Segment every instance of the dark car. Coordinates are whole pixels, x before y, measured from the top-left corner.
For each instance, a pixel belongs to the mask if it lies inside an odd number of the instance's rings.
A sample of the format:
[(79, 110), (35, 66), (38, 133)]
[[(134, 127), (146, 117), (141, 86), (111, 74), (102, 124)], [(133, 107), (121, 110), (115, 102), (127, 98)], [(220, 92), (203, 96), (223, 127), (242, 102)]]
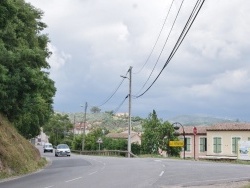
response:
[(61, 156), (70, 156), (71, 155), (71, 151), (68, 145), (66, 144), (60, 144), (56, 146), (55, 151), (55, 155), (56, 157)]

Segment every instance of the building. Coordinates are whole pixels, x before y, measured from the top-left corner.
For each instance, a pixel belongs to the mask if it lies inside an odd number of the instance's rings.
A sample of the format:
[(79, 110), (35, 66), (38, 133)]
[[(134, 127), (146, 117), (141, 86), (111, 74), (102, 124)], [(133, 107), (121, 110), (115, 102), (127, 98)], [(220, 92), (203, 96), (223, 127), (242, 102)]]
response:
[(49, 142), (49, 136), (48, 136), (43, 132), (43, 128), (41, 128), (41, 132), (40, 133), (35, 139), (33, 144), (38, 145), (44, 145), (44, 144)]
[[(107, 137), (115, 139), (126, 139), (127, 141), (128, 137), (128, 131), (123, 131), (125, 132), (117, 133), (109, 133), (105, 136)], [(139, 133), (132, 131), (131, 132), (130, 136), (131, 140), (131, 143), (136, 143), (140, 145), (141, 145), (141, 137)]]
[[(206, 126), (196, 126), (197, 132), (195, 136), (193, 130), (194, 127), (192, 126), (184, 126), (185, 136), (185, 144), (186, 142), (185, 151), (185, 157), (190, 158), (198, 158), (201, 156), (205, 156), (207, 153), (207, 138), (206, 131), (208, 127)], [(180, 139), (183, 140), (184, 138), (183, 134), (183, 130), (181, 127), (179, 130), (180, 135), (181, 133)], [(184, 147), (181, 152), (181, 157), (184, 158)]]
[[(197, 133), (198, 134), (194, 135), (192, 126), (184, 126), (186, 147), (185, 145), (185, 157), (196, 158), (194, 159), (203, 158), (208, 158), (206, 159), (212, 158), (216, 159), (217, 158), (236, 159), (239, 152), (238, 143), (240, 141), (250, 141), (250, 123), (221, 123), (210, 126), (197, 126)], [(183, 130), (180, 127), (179, 133), (181, 134), (180, 139), (184, 138)], [(181, 157), (184, 157), (184, 147), (181, 153)]]
[(207, 156), (220, 156), (237, 157), (238, 151), (238, 141), (250, 141), (250, 124), (248, 123), (228, 123), (224, 124), (218, 124), (207, 128), (207, 140), (209, 141), (207, 144)]
[[(82, 123), (78, 123), (74, 124), (72, 132), (74, 133), (72, 134), (78, 135), (79, 134), (83, 134), (84, 128), (84, 122), (80, 122)], [(90, 129), (90, 126), (86, 121), (85, 126), (85, 134), (88, 134)]]

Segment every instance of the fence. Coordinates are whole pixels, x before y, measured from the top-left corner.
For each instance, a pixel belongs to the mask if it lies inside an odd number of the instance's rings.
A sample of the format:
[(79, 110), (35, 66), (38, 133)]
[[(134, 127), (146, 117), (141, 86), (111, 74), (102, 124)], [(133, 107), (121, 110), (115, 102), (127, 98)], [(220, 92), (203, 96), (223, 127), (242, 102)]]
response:
[[(75, 150), (71, 150), (72, 153), (76, 153), (82, 155), (90, 155), (105, 156), (120, 156), (127, 157), (128, 155), (128, 151), (116, 150), (98, 150), (88, 151), (84, 150), (86, 151)], [(130, 152), (130, 156), (133, 157), (137, 157), (137, 156)]]

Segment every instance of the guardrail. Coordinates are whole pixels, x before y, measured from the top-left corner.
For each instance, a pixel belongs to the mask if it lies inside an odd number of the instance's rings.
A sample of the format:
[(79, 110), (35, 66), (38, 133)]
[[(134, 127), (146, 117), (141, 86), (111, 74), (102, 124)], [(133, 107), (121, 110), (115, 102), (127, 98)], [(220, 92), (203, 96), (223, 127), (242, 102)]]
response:
[[(90, 151), (84, 150), (86, 151), (75, 150), (71, 150), (72, 153), (76, 153), (82, 155), (90, 155), (105, 156), (118, 156), (127, 157), (128, 155), (128, 151), (116, 150), (96, 150)], [(130, 156), (133, 157), (137, 157), (137, 156), (130, 152)]]

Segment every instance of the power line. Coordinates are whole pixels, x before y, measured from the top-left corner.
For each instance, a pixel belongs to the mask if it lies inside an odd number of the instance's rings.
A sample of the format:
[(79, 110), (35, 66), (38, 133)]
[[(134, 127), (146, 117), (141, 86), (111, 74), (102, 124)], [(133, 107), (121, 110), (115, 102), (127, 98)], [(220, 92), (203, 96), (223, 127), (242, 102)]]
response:
[(167, 60), (160, 72), (150, 86), (141, 94), (135, 97), (138, 98), (145, 94), (153, 85), (159, 77), (172, 58), (176, 52), (183, 41), (186, 35), (190, 29), (200, 10), (205, 1), (206, 0), (197, 0), (195, 7), (194, 7), (192, 12), (183, 30), (176, 43)]
[(153, 73), (156, 66), (159, 61), (160, 58), (162, 54), (164, 49), (165, 49), (166, 44), (168, 41), (170, 35), (172, 31), (178, 16), (183, 4), (184, 0), (182, 0), (181, 4), (179, 8), (173, 23), (170, 30), (168, 35), (163, 46), (161, 51), (153, 68), (149, 76), (146, 81), (142, 87), (137, 93), (139, 93), (145, 86), (149, 80)]
[(171, 9), (173, 4), (174, 0), (172, 0), (172, 2), (169, 9), (167, 14), (164, 20), (164, 22), (159, 33), (157, 38), (151, 51), (144, 64), (141, 69), (137, 72), (133, 73), (136, 74), (140, 73), (145, 66), (148, 62), (156, 46), (156, 44), (157, 44), (162, 32), (167, 20)]
[(118, 112), (118, 111), (124, 103), (128, 97), (130, 95), (127, 95), (119, 105), (119, 106), (116, 107), (114, 111), (114, 114)]
[[(116, 93), (124, 81), (126, 77), (124, 77), (123, 77), (122, 81), (120, 83), (113, 93), (112, 93), (110, 97), (105, 100), (101, 105), (98, 105), (98, 107), (100, 107), (107, 103)], [(128, 72), (127, 70), (126, 76), (127, 76)]]

